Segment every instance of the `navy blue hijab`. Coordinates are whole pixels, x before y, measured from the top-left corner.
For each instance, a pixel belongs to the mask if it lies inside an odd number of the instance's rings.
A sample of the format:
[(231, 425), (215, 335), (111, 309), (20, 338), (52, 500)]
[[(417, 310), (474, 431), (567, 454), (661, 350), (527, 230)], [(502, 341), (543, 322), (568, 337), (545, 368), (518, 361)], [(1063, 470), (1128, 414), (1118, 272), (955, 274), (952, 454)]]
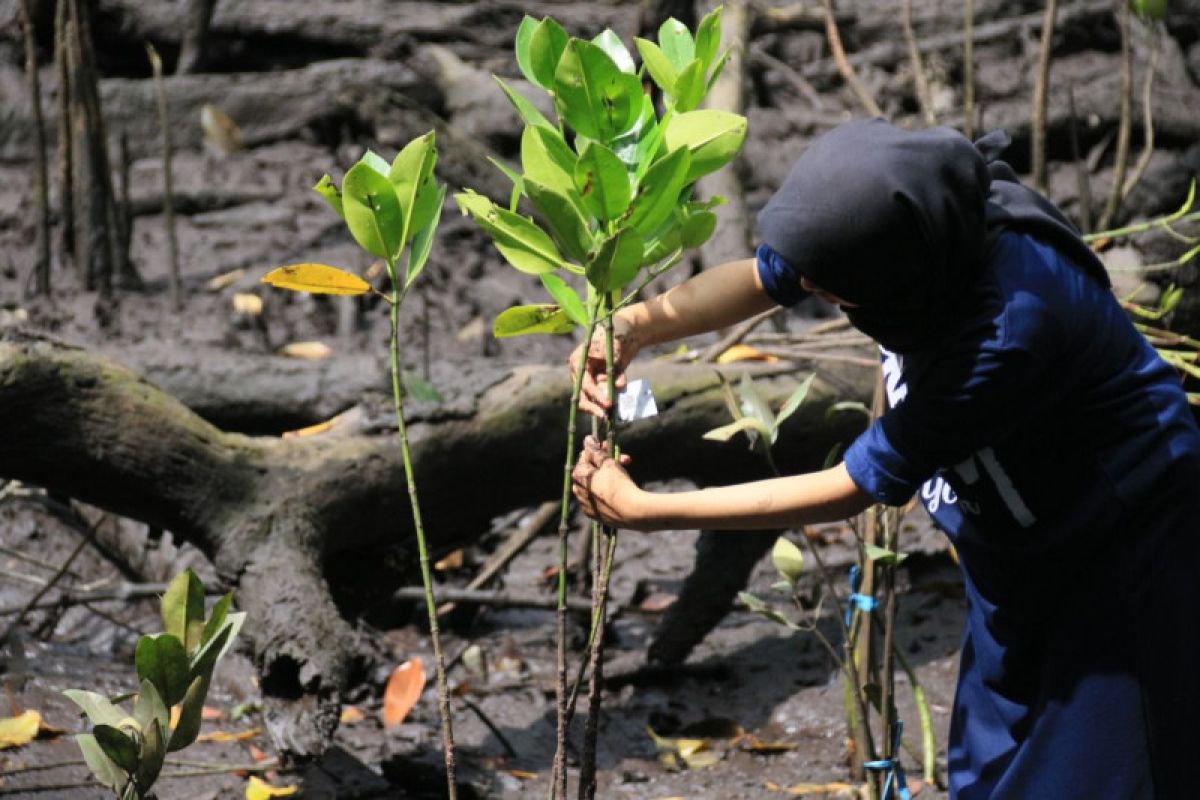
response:
[(1011, 167), (997, 158), (1010, 141), (1004, 131), (990, 134), (974, 144), (950, 127), (907, 131), (877, 119), (847, 123), (816, 139), (796, 163), (786, 180), (763, 209), (758, 219), (763, 241), (818, 287), (858, 306), (844, 309), (853, 325), (893, 352), (911, 352), (930, 342), (956, 314), (960, 299), (982, 271), (992, 239), (1005, 229), (1027, 232), (1051, 244), (1105, 286), (1111, 285), (1102, 265), (1067, 219), (1049, 201), (1020, 184)]

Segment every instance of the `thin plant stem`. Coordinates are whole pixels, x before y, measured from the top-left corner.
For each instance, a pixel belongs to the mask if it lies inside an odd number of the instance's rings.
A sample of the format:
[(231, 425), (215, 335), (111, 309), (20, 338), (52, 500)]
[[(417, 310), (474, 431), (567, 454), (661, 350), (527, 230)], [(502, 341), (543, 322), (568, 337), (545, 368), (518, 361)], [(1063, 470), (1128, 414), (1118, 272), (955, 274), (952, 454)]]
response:
[[(553, 762), (550, 797), (565, 800), (567, 788), (566, 761), (567, 730), (570, 715), (567, 692), (567, 658), (566, 651), (568, 538), (571, 502), (572, 473), (574, 465), (578, 417), (578, 405), (586, 364), (581, 363), (574, 377), (568, 413), (567, 437), (558, 533), (558, 567), (556, 623), (557, 654), (556, 675), (556, 748)], [(589, 310), (584, 342), (584, 362), (598, 321), (600, 297)]]
[(1146, 30), (1149, 41), (1149, 55), (1142, 90), (1143, 122), (1143, 148), (1135, 165), (1133, 173), (1123, 186), (1122, 195), (1127, 196), (1141, 179), (1148, 166), (1154, 151), (1154, 134), (1152, 92), (1154, 75), (1157, 67), (1159, 52), (1159, 39), (1153, 22), (1148, 22)]
[(1115, 157), (1113, 182), (1107, 203), (1096, 226), (1101, 229), (1106, 228), (1116, 217), (1120, 209), (1127, 165), (1132, 126), (1133, 58), (1130, 40), (1130, 27), (1128, 3), (1118, 0), (1116, 12), (1121, 44), (1121, 89), (1119, 101), (1120, 109), (1116, 152)]
[(974, 139), (975, 91), (973, 44), (974, 30), (974, 0), (964, 0), (964, 30), (963, 53), (963, 96), (964, 134), (969, 139)]
[(915, 90), (924, 122), (930, 128), (937, 124), (936, 115), (933, 108), (932, 95), (912, 23), (913, 12), (912, 5), (912, 0), (903, 0), (902, 27), (908, 50)]
[(1044, 193), (1046, 189), (1045, 131), (1049, 74), (1057, 13), (1057, 0), (1047, 0), (1041, 33), (1039, 56), (1033, 92), (1031, 119), (1031, 154), (1033, 181), (1036, 188)]
[[(892, 729), (898, 716), (895, 705), (894, 666), (894, 639), (897, 605), (895, 578), (896, 563), (892, 562), (881, 564), (881, 581), (884, 600), (883, 641), (881, 656), (883, 677), (881, 684), (881, 734), (884, 759), (896, 759), (898, 755), (893, 748), (894, 740)], [(886, 549), (894, 552), (896, 547), (896, 517), (895, 510), (883, 511), (883, 542)], [(886, 780), (886, 774), (877, 775), (881, 784)]]
[(922, 759), (923, 777), (926, 783), (937, 784), (936, 763), (936, 742), (930, 708), (923, 688), (912, 666), (898, 645), (893, 641), (893, 654), (908, 678), (920, 721), (922, 737)]
[(399, 348), (399, 313), (405, 292), (398, 277), (395, 260), (389, 256), (387, 264), (392, 286), (392, 302), (390, 306), (390, 338), (389, 343), (393, 400), (414, 527), (418, 544), (419, 560), (430, 628), (431, 641), (434, 652), (448, 794), (450, 800), (457, 800), (456, 768), (455, 751), (444, 657), (441, 643), (438, 617), (428, 550), (423, 526), (403, 408), (403, 397)]
[(835, 17), (832, 0), (822, 0), (826, 33), (827, 39), (837, 67), (846, 83), (852, 90), (868, 114), (874, 117), (885, 117), (884, 113), (867, 88), (862, 82), (846, 56)]
[(173, 148), (167, 96), (163, 76), (162, 60), (152, 44), (147, 42), (146, 49), (152, 67), (157, 97), (158, 112), (163, 141), (163, 179), (164, 201), (163, 206), (168, 248), (168, 271), (170, 302), (176, 311), (182, 310), (182, 301), (178, 246), (174, 213), (173, 176)]
[(48, 187), (45, 126), (43, 117), (33, 18), (29, 0), (20, 0), (18, 8), (25, 49), (25, 66), (33, 110), (35, 141), (35, 204), (37, 216), (35, 262), (34, 273), (36, 294), (46, 296), (50, 294), (50, 261)]

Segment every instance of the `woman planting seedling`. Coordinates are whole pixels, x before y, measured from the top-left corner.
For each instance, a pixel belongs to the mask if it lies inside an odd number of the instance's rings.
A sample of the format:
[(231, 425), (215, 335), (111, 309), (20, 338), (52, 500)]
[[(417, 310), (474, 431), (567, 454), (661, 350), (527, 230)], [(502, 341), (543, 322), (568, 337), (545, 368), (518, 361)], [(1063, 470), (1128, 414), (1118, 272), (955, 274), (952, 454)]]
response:
[[(907, 133), (879, 120), (847, 124), (814, 141), (758, 218), (763, 241), (756, 259), (728, 263), (614, 317), (617, 374), (642, 347), (728, 325), (777, 303), (792, 304), (810, 293), (842, 306), (853, 325), (880, 343), (889, 410), (849, 448), (842, 463), (821, 472), (675, 494), (643, 492), (595, 440), (588, 440), (574, 474), (574, 491), (587, 513), (616, 526), (644, 530), (687, 528), (778, 528), (846, 518), (877, 502), (901, 506), (917, 492), (961, 556), (969, 608), (949, 745), (950, 792), (956, 798), (1178, 798), (1194, 796), (1189, 766), (1200, 699), (1200, 536), (1200, 437), (1177, 376), (1136, 331), (1111, 293), (1105, 270), (1056, 208), (1021, 184), (997, 155), (1006, 138), (992, 134), (976, 146), (949, 128)], [(581, 408), (600, 414), (609, 406), (603, 352), (594, 339), (586, 356), (578, 350), (571, 363), (584, 370)]]

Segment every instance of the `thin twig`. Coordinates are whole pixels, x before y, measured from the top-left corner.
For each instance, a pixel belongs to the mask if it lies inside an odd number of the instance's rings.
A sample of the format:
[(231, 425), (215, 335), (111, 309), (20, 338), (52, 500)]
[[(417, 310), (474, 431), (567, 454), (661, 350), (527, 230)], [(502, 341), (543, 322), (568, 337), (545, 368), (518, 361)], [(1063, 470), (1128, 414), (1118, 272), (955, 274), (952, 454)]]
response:
[(25, 49), (25, 65), (33, 112), (35, 140), (35, 212), (37, 216), (34, 272), (36, 293), (45, 296), (50, 294), (50, 254), (49, 231), (50, 225), (45, 125), (43, 116), (33, 18), (29, 0), (19, 0), (19, 14)]
[(1122, 193), (1123, 197), (1128, 195), (1144, 175), (1154, 151), (1154, 137), (1152, 89), (1159, 53), (1159, 36), (1152, 21), (1148, 21), (1146, 29), (1149, 40), (1149, 55), (1142, 90), (1143, 120), (1143, 148), (1135, 165), (1133, 173), (1123, 186)]
[(974, 44), (974, 0), (964, 0), (963, 61), (963, 96), (964, 134), (969, 139), (974, 139), (974, 105), (975, 89), (973, 48)]
[(930, 127), (936, 126), (937, 122), (933, 106), (932, 96), (927, 76), (913, 27), (912, 20), (913, 13), (912, 0), (903, 0), (902, 27), (909, 53), (910, 67), (912, 71), (915, 90), (925, 124)]
[(0, 636), (0, 643), (6, 642), (13, 630), (19, 626), (29, 612), (54, 586), (60, 579), (64, 577), (75, 559), (93, 539), (102, 519), (93, 524), (87, 535), (81, 539), (59, 569), (17, 614)]
[[(462, 589), (439, 587), (437, 592), (439, 600), (461, 604), (490, 606), (500, 608), (523, 608), (555, 610), (558, 602), (556, 596), (549, 596), (481, 590)], [(424, 600), (424, 587), (414, 586), (397, 589), (392, 595), (394, 599), (407, 602)], [(567, 608), (571, 610), (591, 610), (591, 604), (586, 600), (567, 598)]]
[(485, 725), (503, 746), (507, 754), (512, 758), (516, 759), (519, 755), (511, 743), (499, 728), (495, 725), (481, 708), (476, 703), (466, 696), (462, 696), (458, 699), (476, 715), (479, 720)]
[(758, 325), (772, 317), (781, 310), (783, 306), (776, 306), (750, 318), (735, 326), (732, 330), (719, 340), (701, 352), (698, 360), (702, 363), (712, 363), (725, 351), (744, 340)]
[(884, 117), (884, 113), (857, 74), (854, 68), (847, 59), (837, 26), (832, 0), (822, 0), (825, 16), (826, 33), (832, 54), (839, 71), (847, 84), (852, 90), (868, 114), (873, 117)]
[(163, 141), (163, 181), (164, 199), (163, 206), (168, 248), (168, 272), (170, 297), (172, 306), (177, 312), (182, 310), (182, 301), (178, 244), (175, 225), (173, 191), (173, 148), (168, 105), (161, 58), (152, 44), (147, 42), (145, 46), (152, 68), (157, 99), (159, 120)]
[(1047, 0), (1042, 27), (1038, 62), (1032, 98), (1031, 124), (1032, 176), (1035, 187), (1044, 194), (1046, 187), (1045, 131), (1049, 74), (1057, 13), (1057, 0)]
[(761, 65), (777, 71), (799, 94), (804, 97), (815, 111), (825, 111), (825, 107), (815, 87), (797, 71), (785, 62), (773, 56), (757, 43), (752, 43), (750, 47), (750, 57)]
[(1116, 0), (1116, 12), (1121, 44), (1121, 78), (1120, 109), (1113, 180), (1108, 201), (1097, 225), (1099, 229), (1107, 228), (1116, 217), (1121, 205), (1132, 128), (1133, 58), (1130, 40), (1130, 14), (1127, 3), (1122, 0)]

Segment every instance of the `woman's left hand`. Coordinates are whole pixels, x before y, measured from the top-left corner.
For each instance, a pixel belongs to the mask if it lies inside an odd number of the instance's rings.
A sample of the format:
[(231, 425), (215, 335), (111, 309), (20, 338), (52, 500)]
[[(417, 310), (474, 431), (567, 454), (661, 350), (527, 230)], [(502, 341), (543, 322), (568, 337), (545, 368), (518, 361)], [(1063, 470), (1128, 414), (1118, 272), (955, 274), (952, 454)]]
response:
[(610, 526), (622, 528), (638, 528), (637, 502), (642, 493), (641, 489), (633, 482), (624, 468), (630, 461), (629, 456), (622, 455), (618, 461), (611, 458), (606, 445), (589, 435), (585, 440), (581, 453), (572, 474), (573, 492), (585, 514)]

